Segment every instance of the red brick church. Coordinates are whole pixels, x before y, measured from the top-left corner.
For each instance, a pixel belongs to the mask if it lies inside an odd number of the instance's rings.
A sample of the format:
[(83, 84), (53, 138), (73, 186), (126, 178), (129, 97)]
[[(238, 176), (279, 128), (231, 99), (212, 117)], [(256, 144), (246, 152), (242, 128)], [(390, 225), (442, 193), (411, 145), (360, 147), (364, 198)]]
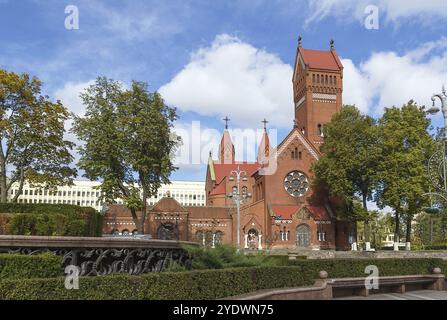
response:
[[(343, 67), (332, 42), (329, 51), (310, 50), (302, 48), (300, 39), (298, 46), (292, 82), (293, 86), (295, 118), (290, 132), (278, 146), (271, 146), (264, 121), (264, 132), (258, 152), (257, 161), (252, 163), (238, 162), (228, 129), (228, 122), (225, 128), (220, 145), (217, 159), (209, 158), (206, 176), (206, 185), (207, 205), (203, 207), (184, 207), (168, 195), (152, 207), (148, 207), (148, 217), (145, 230), (154, 238), (196, 241), (204, 245), (214, 246), (220, 243), (237, 244), (239, 233), (239, 246), (248, 250), (258, 250), (280, 248), (325, 249), (350, 250), (349, 240), (351, 233), (350, 224), (337, 218), (333, 203), (323, 193), (312, 190), (312, 178), (311, 166), (321, 155), (319, 148), (323, 141), (323, 127), (342, 106), (343, 78)], [(130, 214), (124, 207), (112, 206), (106, 216), (105, 233), (112, 232), (112, 216), (123, 223), (133, 224)], [(239, 229), (235, 198), (241, 198)], [(239, 180), (236, 175), (237, 170), (241, 172)]]

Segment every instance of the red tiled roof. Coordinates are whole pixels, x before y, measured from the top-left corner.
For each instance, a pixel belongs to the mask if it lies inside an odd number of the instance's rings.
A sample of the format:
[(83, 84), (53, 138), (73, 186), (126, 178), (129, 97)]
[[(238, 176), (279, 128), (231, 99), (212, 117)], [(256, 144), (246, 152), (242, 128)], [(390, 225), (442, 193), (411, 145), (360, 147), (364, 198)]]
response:
[(249, 177), (260, 167), (260, 163), (242, 163), (224, 164), (214, 163), (214, 170), (216, 179), (216, 183), (220, 184), (221, 181), (226, 177), (231, 175), (231, 171), (235, 170), (239, 167), (241, 171), (246, 171), (247, 175), (247, 177)]
[(308, 206), (307, 208), (308, 208), (311, 213), (311, 214), (315, 221), (330, 221), (331, 219), (326, 209), (327, 208), (321, 207)]
[(343, 67), (339, 58), (335, 50), (328, 51), (312, 50), (308, 49), (300, 48), (300, 52), (304, 60), (305, 64), (309, 66), (310, 68), (327, 70), (338, 71), (342, 69)]
[(169, 197), (165, 197), (161, 199), (157, 202), (157, 203), (152, 209), (151, 211), (164, 212), (186, 212), (187, 210), (177, 201), (173, 198)]
[(273, 206), (271, 207), (273, 211), (275, 216), (281, 216), (282, 218), (283, 219), (288, 220), (292, 220), (292, 215), (298, 211), (299, 207), (297, 206)]

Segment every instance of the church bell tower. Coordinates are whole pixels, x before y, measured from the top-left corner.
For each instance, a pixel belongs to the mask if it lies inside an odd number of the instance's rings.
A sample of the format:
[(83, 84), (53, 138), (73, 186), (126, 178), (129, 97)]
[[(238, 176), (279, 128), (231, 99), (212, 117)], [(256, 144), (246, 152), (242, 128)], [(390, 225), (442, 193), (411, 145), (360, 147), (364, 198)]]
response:
[(293, 88), (295, 111), (295, 126), (319, 149), (324, 139), (323, 129), (325, 124), (329, 122), (334, 114), (340, 111), (342, 106), (343, 78), (343, 67), (341, 62), (334, 47), (334, 42), (332, 39), (330, 45), (330, 50), (326, 51), (304, 49), (302, 45), (301, 35), (299, 38), (293, 78)]

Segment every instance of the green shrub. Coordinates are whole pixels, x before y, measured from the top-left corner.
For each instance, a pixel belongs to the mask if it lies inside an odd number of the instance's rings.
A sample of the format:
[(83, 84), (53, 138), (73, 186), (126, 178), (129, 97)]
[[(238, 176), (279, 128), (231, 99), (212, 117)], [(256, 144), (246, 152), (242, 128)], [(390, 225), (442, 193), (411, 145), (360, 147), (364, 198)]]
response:
[(44, 253), (46, 254), (34, 255), (35, 256), (28, 255), (0, 254), (0, 280), (13, 278), (14, 279), (43, 278), (47, 278), (61, 276), (65, 273), (62, 267), (62, 258), (50, 253)]
[(424, 246), (423, 249), (424, 250), (447, 250), (447, 243), (436, 243), (438, 244), (428, 245)]
[(24, 213), (13, 214), (10, 221), (9, 226), (10, 233), (13, 235), (36, 235), (37, 215)]
[[(371, 260), (365, 259), (353, 260), (287, 260), (282, 257), (264, 257), (263, 261), (272, 264), (288, 264), (288, 266), (254, 267), (205, 270), (197, 270), (185, 272), (171, 272), (151, 273), (139, 276), (117, 275), (98, 277), (80, 277), (79, 290), (67, 290), (64, 286), (64, 277), (57, 277), (42, 279), (28, 279), (34, 277), (37, 273), (32, 273), (24, 279), (19, 279), (14, 273), (7, 279), (0, 281), (0, 299), (106, 299), (128, 299), (132, 300), (141, 299), (161, 300), (170, 299), (176, 300), (201, 299), (217, 299), (272, 288), (299, 287), (312, 285), (320, 270), (326, 270), (331, 278), (350, 277), (365, 277), (364, 269), (368, 265), (375, 265), (379, 268), (380, 276), (419, 274), (429, 274), (434, 267), (440, 267), (446, 271), (447, 263), (439, 259), (381, 259)], [(55, 263), (48, 267), (41, 267), (42, 271), (53, 268), (53, 272), (60, 272)], [(16, 268), (11, 270), (21, 267), (16, 263)]]
[(235, 247), (227, 245), (221, 245), (214, 248), (209, 248), (197, 246), (187, 246), (183, 247), (193, 256), (192, 265), (192, 269), (202, 270), (207, 269), (218, 269), (231, 268), (257, 266), (264, 265), (263, 261), (267, 258), (264, 254), (250, 255), (238, 254)]
[(103, 217), (97, 211), (92, 208), (72, 205), (32, 204), (0, 203), (0, 212), (6, 212), (11, 213), (8, 224), (8, 233), (14, 235), (31, 235), (54, 236), (94, 236), (98, 237), (102, 235)]
[(288, 262), (288, 265), (298, 266), (304, 269), (302, 271), (311, 272), (314, 278), (318, 277), (318, 272), (322, 270), (327, 271), (330, 278), (362, 277), (366, 277), (365, 268), (370, 265), (374, 265), (378, 268), (380, 276), (411, 275), (417, 275), (430, 274), (434, 267), (439, 267), (444, 265), (443, 261), (439, 259), (422, 259), (418, 258), (410, 259), (405, 259), (398, 258), (394, 259), (338, 259), (316, 260), (292, 260)]
[(0, 284), (0, 299), (21, 299), (30, 300), (41, 299), (45, 300), (62, 299), (92, 299), (99, 300), (106, 299), (135, 300), (139, 299), (162, 300), (176, 300), (217, 299), (246, 293), (262, 289), (286, 287), (297, 287), (311, 284), (314, 280), (302, 278), (299, 268), (293, 267), (272, 267), (270, 268), (244, 268), (217, 270), (206, 270), (171, 273), (166, 272), (160, 273), (152, 273), (139, 276), (119, 275), (100, 277), (81, 277), (79, 283), (79, 290), (67, 290), (64, 286), (64, 277), (45, 279), (3, 280)]

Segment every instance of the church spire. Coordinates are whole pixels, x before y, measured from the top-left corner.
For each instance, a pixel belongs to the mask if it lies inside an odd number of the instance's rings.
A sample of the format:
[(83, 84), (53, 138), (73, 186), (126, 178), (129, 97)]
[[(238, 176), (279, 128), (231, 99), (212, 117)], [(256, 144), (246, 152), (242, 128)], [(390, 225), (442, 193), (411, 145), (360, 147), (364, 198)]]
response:
[(230, 164), (235, 162), (235, 148), (232, 142), (231, 137), (228, 130), (228, 123), (230, 120), (228, 116), (223, 119), (225, 122), (225, 128), (219, 147), (219, 152), (218, 157), (219, 163), (224, 164)]
[(259, 146), (257, 158), (257, 162), (263, 165), (267, 164), (270, 153), (271, 148), (269, 138), (267, 131), (267, 124), (268, 122), (265, 118), (262, 122), (264, 126), (264, 130), (260, 145)]

